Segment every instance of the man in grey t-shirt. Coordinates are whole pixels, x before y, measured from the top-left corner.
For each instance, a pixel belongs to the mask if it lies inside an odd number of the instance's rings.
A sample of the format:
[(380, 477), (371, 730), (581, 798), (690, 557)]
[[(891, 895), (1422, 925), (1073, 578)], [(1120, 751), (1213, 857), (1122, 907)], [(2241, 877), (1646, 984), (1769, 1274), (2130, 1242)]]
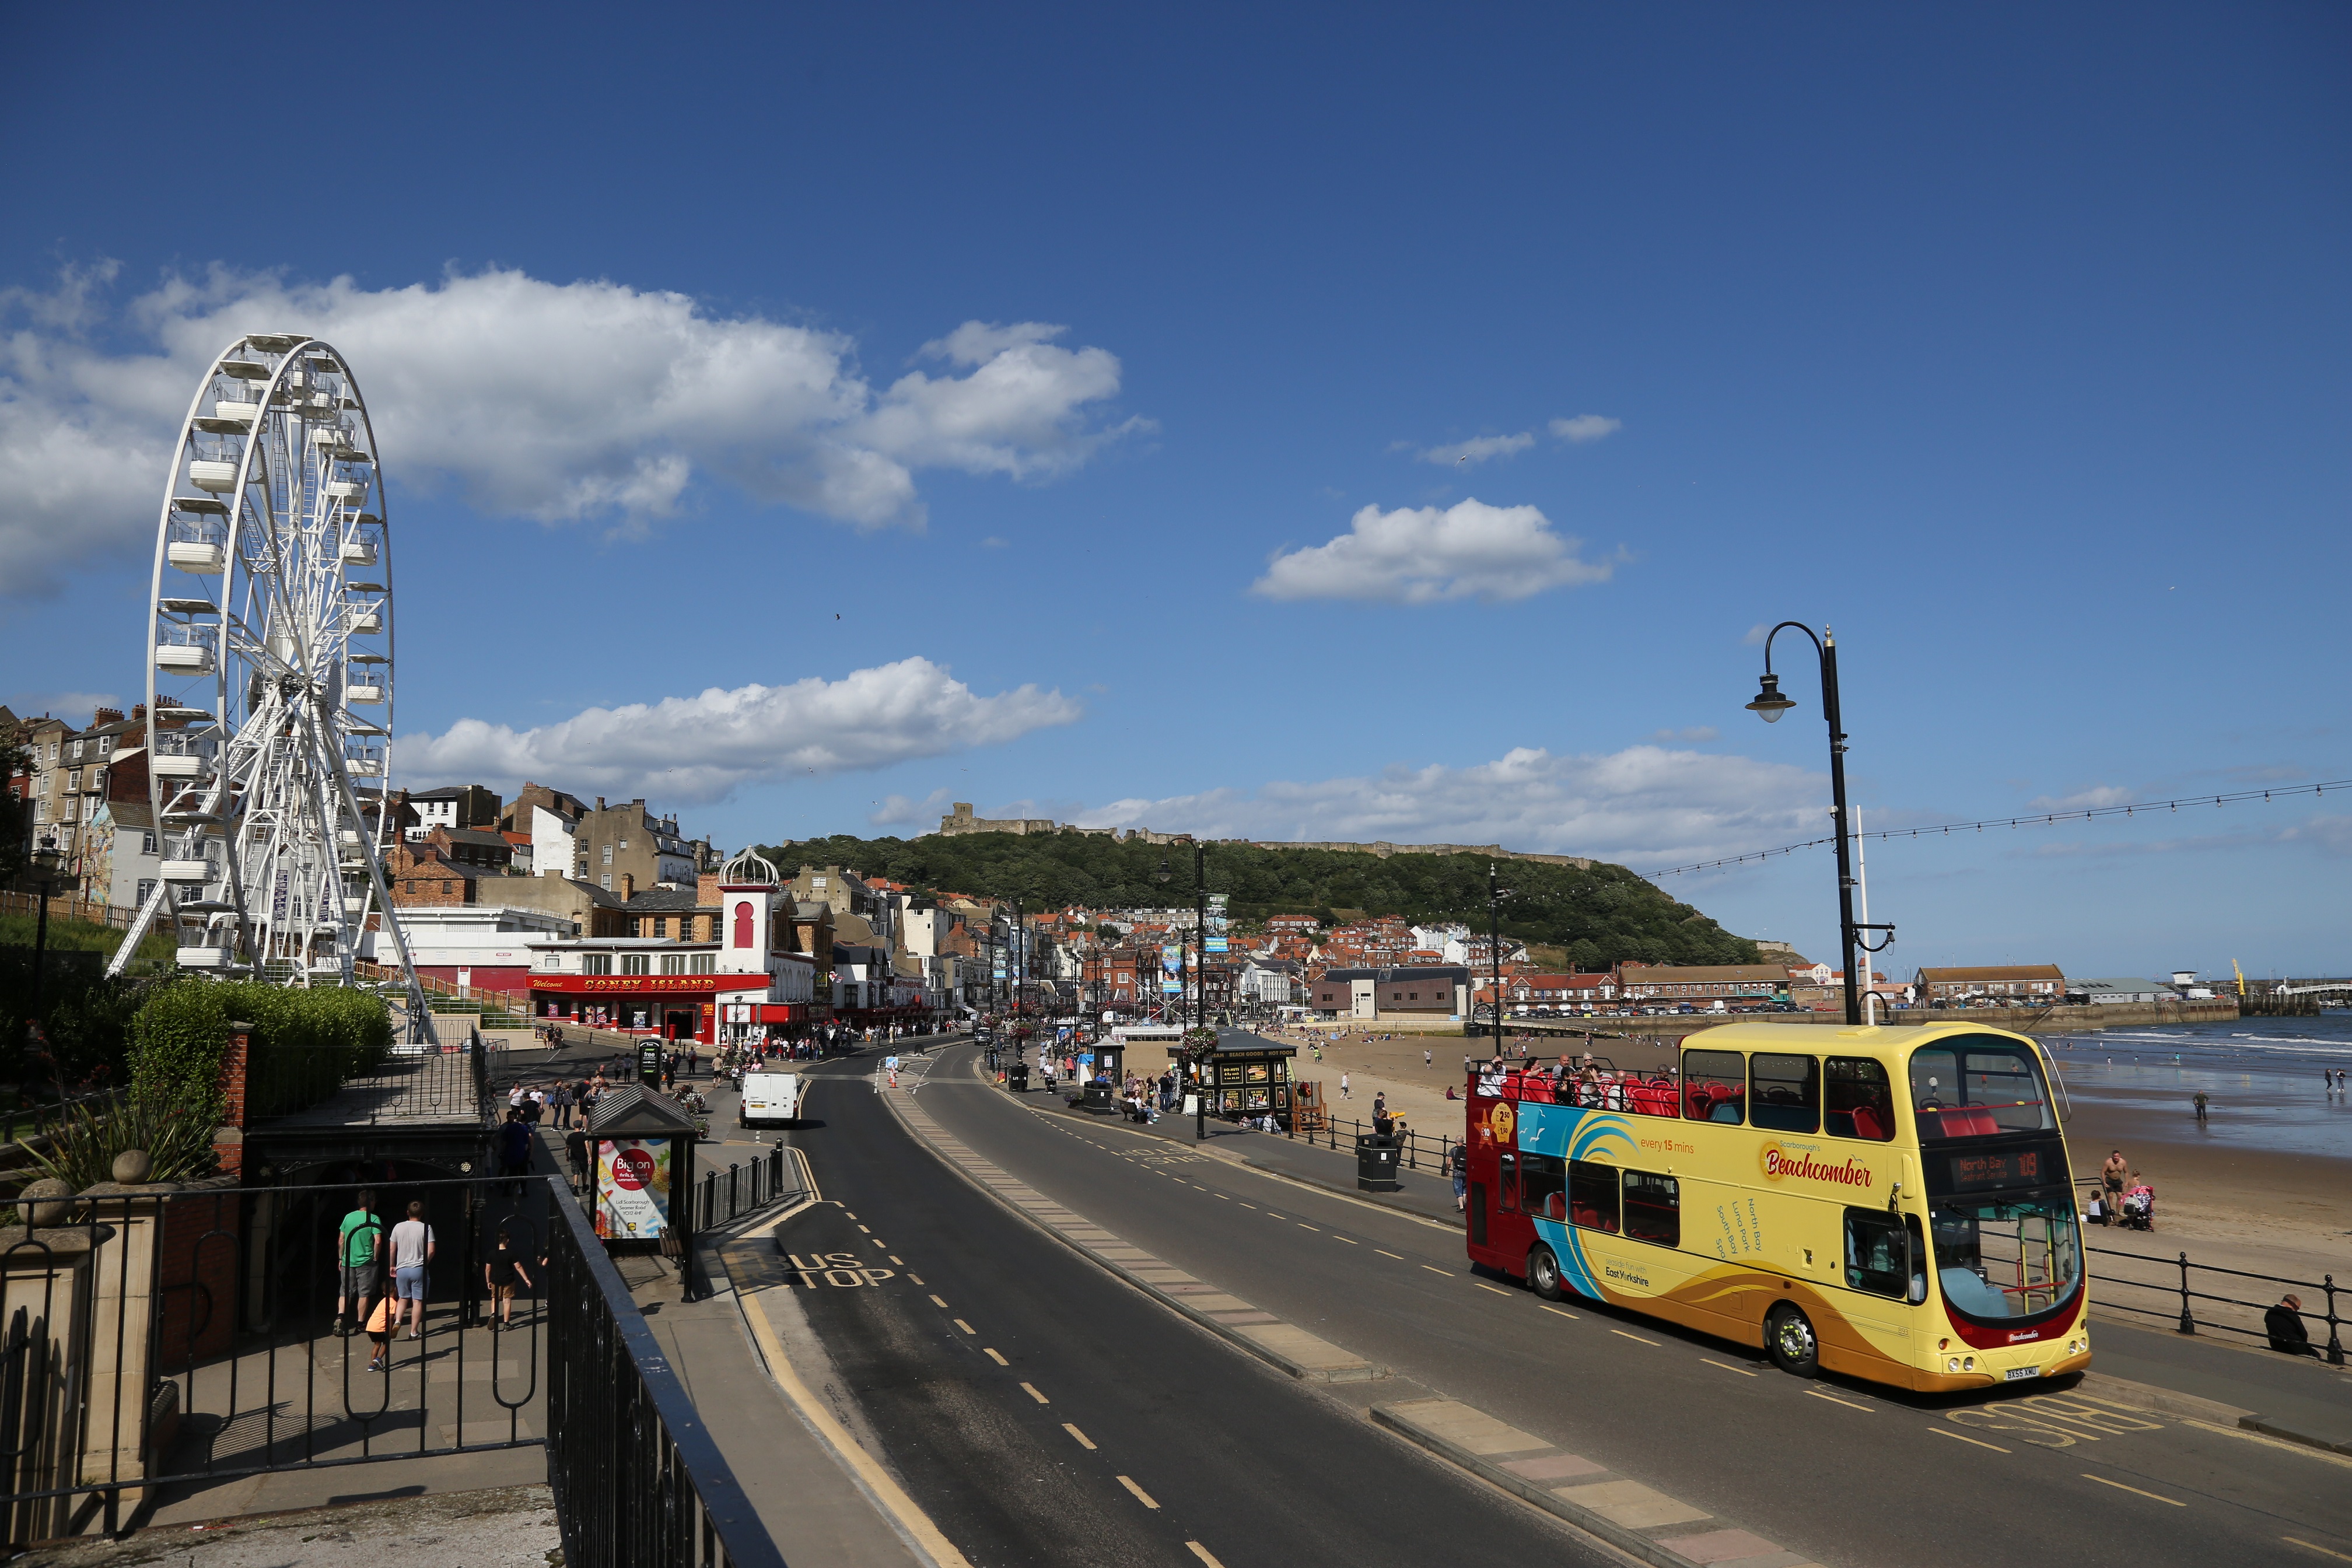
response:
[(405, 1219), (393, 1227), (389, 1237), (394, 1283), (394, 1313), (390, 1325), (394, 1331), (404, 1319), (409, 1324), (409, 1339), (420, 1339), (425, 1313), (425, 1268), (435, 1253), (433, 1232), (423, 1217), (424, 1205), (421, 1200), (409, 1203)]

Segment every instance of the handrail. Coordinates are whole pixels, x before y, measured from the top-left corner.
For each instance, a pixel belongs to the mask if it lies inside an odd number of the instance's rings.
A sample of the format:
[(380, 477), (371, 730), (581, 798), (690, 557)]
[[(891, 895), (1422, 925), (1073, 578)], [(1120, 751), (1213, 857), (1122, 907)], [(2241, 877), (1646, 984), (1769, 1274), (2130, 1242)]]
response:
[(2330, 1365), (2342, 1366), (2347, 1363), (2340, 1329), (2347, 1321), (2338, 1315), (2336, 1298), (2340, 1288), (2330, 1272), (2316, 1282), (2191, 1261), (2183, 1249), (2172, 1260), (2155, 1255), (2086, 1245), (2083, 1247), (2086, 1254), (2129, 1259), (2159, 1268), (2178, 1268), (2180, 1281), (2175, 1286), (2086, 1271), (2087, 1278), (2095, 1282), (2179, 1297), (2177, 1315), (2169, 1305), (2161, 1311), (2125, 1301), (2103, 1300), (2100, 1304), (2117, 1310), (2173, 1319), (2178, 1332), (2192, 1336), (2202, 1329), (2239, 1334), (2268, 1342), (2268, 1332), (2196, 1315), (2191, 1302), (2200, 1300), (2265, 1312), (2279, 1303), (2252, 1301), (2190, 1288), (2190, 1271), (2267, 1281), (2279, 1286), (2322, 1292), (2326, 1301), (2324, 1315), (2297, 1310), (2297, 1316), (2325, 1324), (2328, 1341), (2321, 1353)]

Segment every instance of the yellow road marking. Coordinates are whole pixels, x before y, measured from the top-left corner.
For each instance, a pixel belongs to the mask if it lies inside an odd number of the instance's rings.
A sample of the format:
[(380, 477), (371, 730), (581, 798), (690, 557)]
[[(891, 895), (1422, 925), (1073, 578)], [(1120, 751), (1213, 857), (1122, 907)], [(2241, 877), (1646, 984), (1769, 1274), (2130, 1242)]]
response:
[(1449, 1270), (1427, 1265), (1422, 1265), (1426, 1270), (1439, 1273), (1443, 1276), (1451, 1277)]
[(1258, 1205), (1244, 1202), (1243, 1206), (1248, 1208), (1256, 1209)]
[(969, 1336), (977, 1332), (967, 1321), (958, 1318), (952, 1320), (958, 1328)]
[(871, 1235), (870, 1227), (861, 1225), (859, 1226), (861, 1233)]
[(1148, 1509), (1157, 1510), (1160, 1506), (1149, 1494), (1129, 1477), (1121, 1475), (1116, 1478), (1126, 1489)]
[(903, 1267), (902, 1259), (895, 1256), (891, 1256), (889, 1260), (892, 1264)]
[(1941, 1426), (1931, 1426), (1929, 1430), (1943, 1436), (2002, 1453), (2011, 1453), (2011, 1449), (1967, 1436)]
[(1820, 1389), (1806, 1389), (1806, 1394), (1811, 1394), (1815, 1399), (1828, 1399), (1832, 1405), (1845, 1405), (1851, 1411), (1860, 1411), (1867, 1415), (1870, 1411), (1870, 1405), (1859, 1405), (1849, 1399), (1841, 1399), (1835, 1394), (1822, 1394)]
[(1333, 1239), (1350, 1245), (1360, 1245), (1355, 1240), (1342, 1236), (1334, 1235)]
[(1661, 1345), (1660, 1342), (1653, 1341), (1638, 1335), (1622, 1330), (1611, 1329), (1612, 1333), (1655, 1347)]
[(1096, 1450), (1097, 1445), (1074, 1425), (1066, 1422), (1062, 1424), (1065, 1430), (1084, 1447), (1090, 1451)]
[(1515, 1293), (1480, 1281), (1472, 1281), (1481, 1289), (1496, 1293), (1509, 1296)]
[(908, 1276), (908, 1279), (919, 1287), (922, 1287), (924, 1282), (919, 1276), (910, 1272)]
[(1304, 1228), (1319, 1233), (1319, 1227), (1306, 1224), (1303, 1222), (1298, 1222), (1300, 1228)]
[(1009, 1366), (1009, 1363), (1003, 1356), (992, 1348), (983, 1347), (983, 1353), (990, 1357), (995, 1363), (1001, 1366)]
[(2347, 1563), (2352, 1563), (2352, 1556), (2295, 1537), (2281, 1537), (2286, 1542)]
[(1573, 1320), (1579, 1320), (1581, 1315), (1548, 1304), (1538, 1303), (1542, 1310)]
[(2083, 1478), (2155, 1500), (2165, 1502), (2171, 1506), (2186, 1507), (2186, 1502), (2165, 1497), (2101, 1477), (2091, 1472), (2083, 1472)]
[(948, 1305), (943, 1299), (935, 1294), (931, 1294), (929, 1298), (936, 1306), (944, 1310)]
[(1049, 1404), (1050, 1400), (1031, 1384), (1024, 1381), (1019, 1385), (1040, 1405)]
[(1198, 1541), (1187, 1541), (1185, 1544), (1192, 1552), (1208, 1568), (1224, 1568), (1220, 1561), (1214, 1556)]
[(808, 1389), (787, 1359), (757, 1292), (740, 1298), (747, 1309), (746, 1317), (772, 1378), (809, 1425), (816, 1429), (840, 1460), (855, 1471), (903, 1529), (917, 1539), (940, 1568), (971, 1568), (969, 1562), (903, 1489)]
[(1701, 1358), (1704, 1363), (1753, 1378), (1758, 1375), (1755, 1372), (1706, 1358)]
[(1402, 1256), (1376, 1247), (1375, 1251), (1381, 1255), (1399, 1260), (1404, 1260)]

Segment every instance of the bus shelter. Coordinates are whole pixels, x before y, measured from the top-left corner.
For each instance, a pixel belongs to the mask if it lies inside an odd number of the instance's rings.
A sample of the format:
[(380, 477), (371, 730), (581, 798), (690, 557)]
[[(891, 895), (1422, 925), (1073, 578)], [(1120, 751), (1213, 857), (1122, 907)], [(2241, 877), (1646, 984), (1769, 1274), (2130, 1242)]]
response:
[(591, 1193), (594, 1232), (609, 1247), (657, 1242), (667, 1255), (684, 1256), (690, 1244), (692, 1182), (698, 1122), (672, 1100), (640, 1083), (614, 1090), (600, 1098), (588, 1117), (587, 1140), (593, 1172)]
[(1292, 1061), (1297, 1053), (1295, 1047), (1244, 1030), (1221, 1027), (1214, 1050), (1206, 1065), (1213, 1097), (1210, 1108), (1219, 1117), (1251, 1118), (1271, 1115), (1286, 1130), (1295, 1112)]

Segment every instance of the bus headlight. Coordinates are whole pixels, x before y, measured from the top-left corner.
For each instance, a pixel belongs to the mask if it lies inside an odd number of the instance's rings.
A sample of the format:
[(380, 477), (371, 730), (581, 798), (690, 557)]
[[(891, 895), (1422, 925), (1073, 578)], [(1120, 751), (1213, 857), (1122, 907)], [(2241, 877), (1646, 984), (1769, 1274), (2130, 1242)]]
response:
[(1963, 1363), (1963, 1370), (1972, 1372), (1976, 1370), (1976, 1363), (1974, 1356), (1968, 1356)]
[(1957, 1357), (1949, 1357), (1948, 1361), (1948, 1372), (1956, 1373), (1960, 1372), (1960, 1360)]

